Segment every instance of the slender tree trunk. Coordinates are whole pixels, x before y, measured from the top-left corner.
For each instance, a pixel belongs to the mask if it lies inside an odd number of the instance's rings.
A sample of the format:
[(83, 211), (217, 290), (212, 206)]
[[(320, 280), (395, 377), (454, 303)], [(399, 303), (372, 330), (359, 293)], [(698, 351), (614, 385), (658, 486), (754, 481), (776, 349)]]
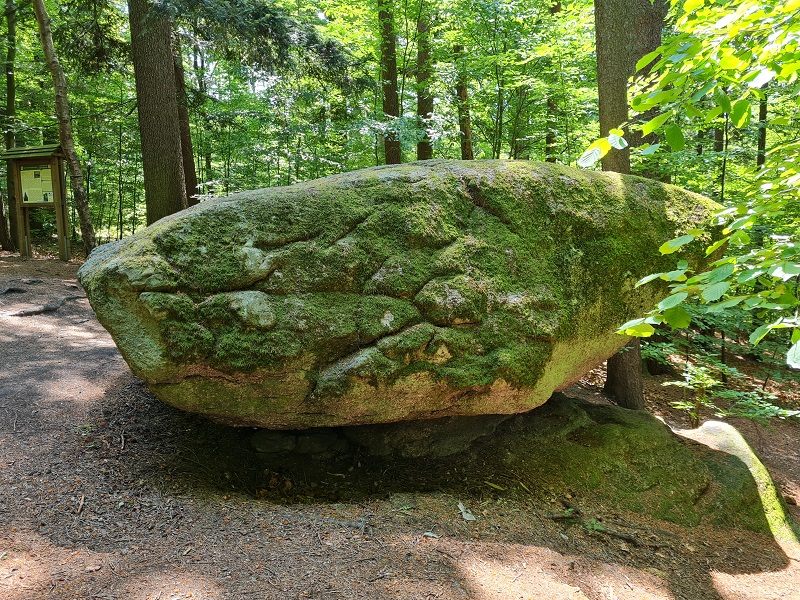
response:
[[(6, 0), (5, 7), (5, 12), (7, 24), (7, 51), (5, 64), (6, 74), (5, 146), (7, 150), (14, 148), (16, 143), (16, 92), (15, 77), (17, 7), (14, 0)], [(18, 237), (16, 213), (16, 196), (14, 186), (14, 178), (9, 176), (7, 182), (8, 217), (10, 233), (10, 242), (8, 246), (2, 245), (5, 250), (15, 250)], [(7, 173), (11, 173), (11, 163), (7, 161)]]
[(764, 94), (759, 103), (758, 137), (757, 144), (757, 158), (756, 163), (758, 167), (765, 165), (766, 147), (768, 106), (768, 99), (766, 93), (766, 83), (762, 90)]
[(188, 96), (186, 91), (185, 74), (183, 63), (183, 56), (179, 37), (176, 33), (173, 37), (173, 53), (174, 71), (181, 145), (182, 159), (186, 192), (187, 204), (191, 206), (199, 202), (197, 195), (197, 175), (195, 167), (193, 148), (188, 107)]
[[(551, 93), (547, 98), (547, 112), (545, 142), (545, 158), (546, 162), (555, 163), (558, 159), (555, 151), (557, 142), (558, 104)], [(555, 0), (551, 5), (549, 11), (551, 16), (555, 17), (563, 9), (559, 0)]]
[(15, 248), (10, 237), (10, 233), (8, 228), (8, 224), (5, 203), (2, 192), (0, 192), (0, 248), (7, 251), (13, 251)]
[(464, 50), (463, 46), (457, 45), (453, 47), (453, 51), (457, 66), (457, 79), (456, 83), (457, 107), (460, 136), (461, 156), (462, 160), (474, 160), (472, 142), (472, 131), (469, 104), (467, 78), (466, 71), (461, 63), (464, 57)]
[(425, 13), (424, 2), (421, 2), (420, 13), (417, 23), (417, 67), (416, 71), (417, 89), (417, 114), (421, 125), (425, 130), (424, 138), (417, 143), (417, 160), (424, 160), (431, 159), (433, 155), (433, 149), (426, 122), (432, 117), (434, 105), (434, 99), (431, 93), (431, 83), (432, 69), (430, 29), (428, 17)]
[[(495, 77), (497, 89), (496, 98), (496, 117), (494, 131), (494, 137), (492, 143), (492, 158), (496, 159), (500, 158), (504, 132), (505, 106), (505, 102), (504, 88), (505, 84), (503, 67), (496, 63), (495, 66)], [(504, 44), (503, 51), (503, 55), (507, 49)]]
[(32, 0), (46, 60), (53, 79), (57, 120), (59, 125), (59, 138), (69, 169), (74, 202), (78, 214), (84, 250), (87, 256), (96, 245), (95, 234), (91, 221), (87, 195), (84, 186), (83, 172), (75, 148), (71, 125), (67, 95), (67, 86), (64, 74), (55, 52), (50, 25), (50, 19), (46, 11), (43, 0)]
[(179, 211), (187, 206), (187, 201), (178, 113), (178, 106), (171, 39), (171, 24), (167, 17), (159, 13), (148, 0), (128, 0), (133, 62), (136, 86), (144, 179), (146, 212), (148, 225), (164, 217)]
[[(385, 118), (399, 118), (398, 76), (397, 71), (396, 33), (392, 0), (378, 0), (380, 31), (381, 79), (383, 96), (382, 107)], [(385, 164), (398, 164), (402, 162), (401, 144), (395, 132), (389, 128), (384, 137)]]
[(547, 98), (547, 119), (546, 124), (547, 130), (545, 136), (545, 161), (553, 163), (557, 162), (557, 155), (556, 151), (557, 137), (558, 107), (553, 97), (551, 96)]

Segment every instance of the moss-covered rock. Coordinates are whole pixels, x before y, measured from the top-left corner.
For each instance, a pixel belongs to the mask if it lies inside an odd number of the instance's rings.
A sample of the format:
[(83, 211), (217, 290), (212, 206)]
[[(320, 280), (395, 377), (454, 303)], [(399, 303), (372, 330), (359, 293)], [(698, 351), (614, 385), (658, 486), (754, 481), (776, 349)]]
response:
[(517, 413), (536, 407), (616, 351), (626, 340), (613, 332), (619, 324), (651, 307), (658, 290), (648, 286), (633, 290), (636, 279), (666, 266), (657, 249), (666, 240), (696, 226), (713, 206), (708, 199), (650, 180), (527, 162), (430, 161), (391, 167), (379, 167), (282, 188), (253, 191), (203, 203), (162, 220), (134, 236), (96, 250), (78, 274), (100, 321), (110, 332), (130, 366), (167, 403), (232, 424), (287, 428), (377, 423), (455, 415)]

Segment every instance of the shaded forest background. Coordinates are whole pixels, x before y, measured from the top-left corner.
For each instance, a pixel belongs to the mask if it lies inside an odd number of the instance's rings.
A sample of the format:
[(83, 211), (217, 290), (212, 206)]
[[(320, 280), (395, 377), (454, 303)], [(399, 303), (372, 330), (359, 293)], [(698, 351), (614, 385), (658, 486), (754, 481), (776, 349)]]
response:
[[(186, 193), (201, 199), (246, 189), (287, 184), (377, 164), (427, 158), (509, 158), (553, 161), (573, 165), (599, 132), (593, 3), (586, 0), (564, 4), (541, 0), (478, 1), (411, 0), (356, 3), (328, 0), (313, 3), (240, 1), (227, 3), (181, 0), (173, 4), (143, 7), (151, 13), (145, 29), (164, 16), (171, 26), (175, 73), (179, 73), (178, 102), (185, 110), (192, 146), (191, 165), (197, 184)], [(72, 0), (48, 4), (58, 54), (67, 76), (77, 151), (83, 162), (93, 225), (101, 243), (130, 234), (146, 224), (140, 138), (127, 6), (96, 0)], [(9, 0), (5, 7), (5, 108), (3, 119), (6, 147), (58, 142), (52, 87), (30, 4)], [(754, 114), (749, 128), (729, 128), (725, 114), (718, 114), (704, 130), (687, 131), (684, 147), (641, 165), (640, 155), (653, 145), (634, 150), (632, 171), (659, 176), (713, 197), (721, 196), (723, 163), (729, 188), (755, 168), (764, 121)], [(769, 95), (769, 117), (789, 116), (794, 102), (790, 89), (776, 89)], [(385, 69), (388, 38), (394, 43), (396, 78)], [(35, 226), (46, 237), (54, 225), (46, 212)], [(4, 186), (5, 216), (13, 191)], [(669, 38), (671, 17), (666, 17), (664, 35)], [(79, 238), (73, 209), (73, 238)], [(385, 103), (395, 93), (395, 107)], [(632, 121), (648, 119), (634, 112)]]

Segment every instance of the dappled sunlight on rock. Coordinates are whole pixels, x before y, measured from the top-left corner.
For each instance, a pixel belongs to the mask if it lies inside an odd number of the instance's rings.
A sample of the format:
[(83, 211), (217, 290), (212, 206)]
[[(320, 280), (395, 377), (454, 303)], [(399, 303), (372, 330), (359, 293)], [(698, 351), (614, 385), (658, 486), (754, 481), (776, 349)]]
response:
[(800, 544), (794, 531), (768, 471), (738, 430), (730, 424), (714, 421), (707, 421), (698, 428), (691, 430), (678, 430), (678, 434), (739, 458), (747, 467), (756, 482), (765, 516), (776, 542), (787, 556), (794, 561), (800, 561)]

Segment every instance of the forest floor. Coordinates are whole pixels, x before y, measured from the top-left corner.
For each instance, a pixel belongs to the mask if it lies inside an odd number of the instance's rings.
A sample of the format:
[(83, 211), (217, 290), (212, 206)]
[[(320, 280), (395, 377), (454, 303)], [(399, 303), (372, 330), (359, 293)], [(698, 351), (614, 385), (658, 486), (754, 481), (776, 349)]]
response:
[[(388, 485), (402, 465), (355, 456), (315, 464), (307, 454), (291, 475), (257, 458), (246, 442), (253, 431), (224, 427), (162, 405), (129, 370), (106, 331), (98, 324), (75, 278), (78, 262), (64, 263), (45, 257), (28, 260), (0, 253), (0, 599), (119, 599), (144, 600), (281, 598), (536, 599), (800, 599), (800, 564), (769, 539), (749, 532), (705, 526), (685, 528), (630, 513), (609, 515), (583, 498), (582, 510), (637, 534), (626, 540), (580, 524), (548, 518), (558, 500), (502, 492), (463, 469), (456, 479), (439, 460), (430, 466), (446, 472), (401, 474), (403, 483)], [(780, 420), (767, 427), (731, 418), (760, 455), (784, 495), (795, 522), (800, 522), (800, 423)], [(689, 422), (668, 403), (683, 394), (681, 389), (661, 386), (663, 378), (646, 380), (648, 410), (678, 428)], [(572, 394), (607, 403), (597, 386), (603, 374), (597, 370), (572, 390)], [(796, 407), (800, 392), (795, 384), (771, 388), (790, 406)], [(464, 520), (459, 502), (478, 517), (473, 521)], [(661, 540), (655, 544), (634, 543), (644, 538)], [(413, 485), (416, 474), (425, 487)]]

